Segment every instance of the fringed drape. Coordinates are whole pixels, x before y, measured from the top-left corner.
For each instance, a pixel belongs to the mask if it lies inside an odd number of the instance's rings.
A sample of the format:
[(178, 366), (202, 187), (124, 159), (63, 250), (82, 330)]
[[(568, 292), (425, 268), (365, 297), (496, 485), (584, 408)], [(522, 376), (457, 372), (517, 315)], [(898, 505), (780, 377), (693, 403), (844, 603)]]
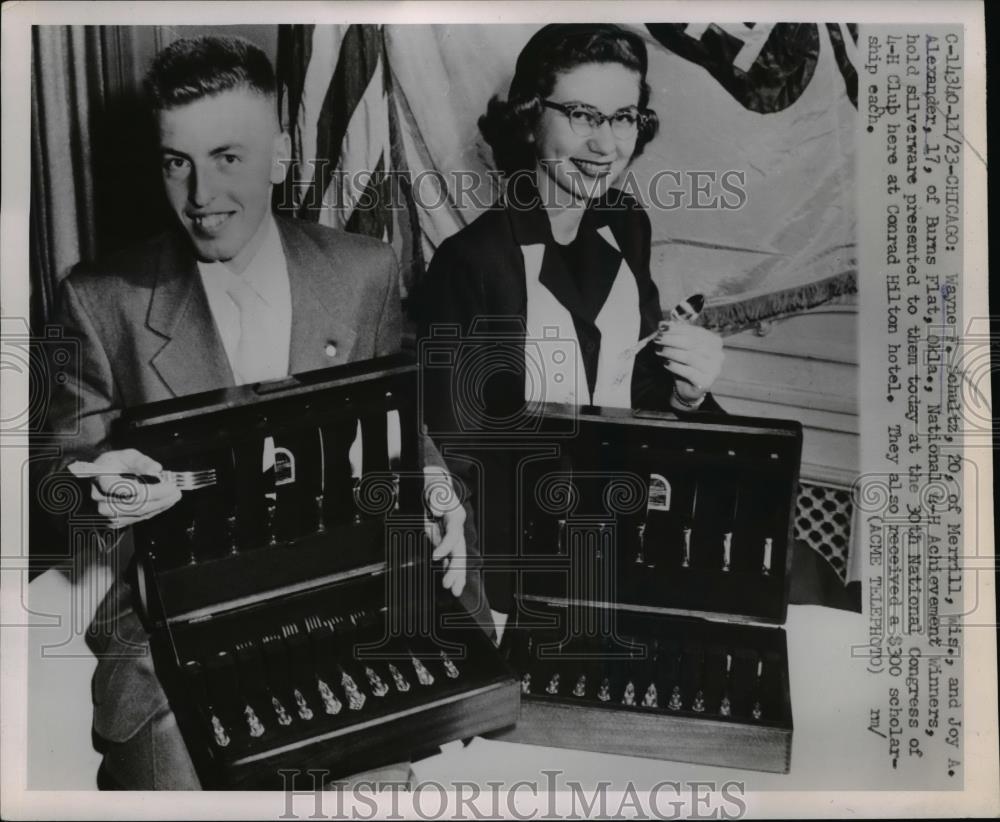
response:
[(32, 31), (31, 166), (30, 261), (32, 284), (32, 319), (35, 326), (49, 317), (58, 282), (76, 261), (95, 254), (97, 238), (94, 203), (93, 125), (95, 113), (104, 109), (105, 89), (101, 68), (104, 58), (100, 32), (94, 27), (35, 26)]
[(751, 297), (744, 297), (730, 303), (706, 306), (702, 313), (702, 325), (723, 334), (738, 332), (766, 321), (770, 321), (801, 312), (829, 302), (840, 297), (857, 293), (857, 270), (851, 269), (819, 281), (778, 291)]

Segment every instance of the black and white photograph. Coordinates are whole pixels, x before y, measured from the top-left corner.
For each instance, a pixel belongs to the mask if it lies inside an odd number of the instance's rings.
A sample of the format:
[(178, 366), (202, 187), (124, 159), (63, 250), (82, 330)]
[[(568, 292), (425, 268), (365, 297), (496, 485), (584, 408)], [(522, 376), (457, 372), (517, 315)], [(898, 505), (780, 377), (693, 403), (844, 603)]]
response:
[(18, 745), (3, 741), (10, 819), (124, 812), (167, 818), (241, 812), (257, 818), (498, 818), (742, 816), (998, 812), (992, 458), (985, 222), (985, 108), (982, 4), (908, 3), (928, 17), (911, 19), (901, 4), (569, 4), (545, 9), (517, 4), (149, 4), (144, 10), (108, 1), (89, 19), (56, 2), (4, 10), (3, 290), (4, 448), (4, 592), (5, 718), (17, 716)]

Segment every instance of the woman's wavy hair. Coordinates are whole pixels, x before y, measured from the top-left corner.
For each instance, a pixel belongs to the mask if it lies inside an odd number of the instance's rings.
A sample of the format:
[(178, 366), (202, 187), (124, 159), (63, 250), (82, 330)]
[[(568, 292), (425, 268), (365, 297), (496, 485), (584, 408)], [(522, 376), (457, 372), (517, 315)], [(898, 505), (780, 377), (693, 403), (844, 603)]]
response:
[(633, 157), (637, 157), (657, 132), (659, 123), (656, 113), (648, 108), (650, 88), (646, 80), (648, 60), (645, 44), (638, 35), (611, 24), (552, 24), (543, 27), (532, 36), (519, 55), (506, 102), (495, 96), (489, 101), (487, 111), (478, 121), (480, 131), (492, 150), (497, 167), (509, 175), (534, 168), (536, 160), (533, 145), (528, 141), (543, 112), (542, 102), (552, 93), (558, 75), (583, 64), (616, 63), (639, 74), (639, 108), (642, 113)]

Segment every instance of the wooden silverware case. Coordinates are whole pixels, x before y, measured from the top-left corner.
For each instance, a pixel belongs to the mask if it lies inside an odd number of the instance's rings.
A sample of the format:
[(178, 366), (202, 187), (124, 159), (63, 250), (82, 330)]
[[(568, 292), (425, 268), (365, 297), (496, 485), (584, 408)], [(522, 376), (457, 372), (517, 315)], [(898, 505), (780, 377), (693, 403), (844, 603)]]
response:
[(331, 778), (395, 762), (448, 741), (501, 728), (517, 720), (518, 684), (488, 637), (442, 587), (424, 530), (422, 458), (416, 409), (417, 367), (401, 355), (309, 373), (276, 382), (225, 389), (156, 403), (124, 412), (115, 425), (115, 443), (144, 451), (172, 471), (191, 471), (210, 482), (184, 494), (175, 507), (135, 527), (140, 600), (149, 626), (154, 662), (205, 788), (283, 788), (300, 772), (296, 786), (313, 787), (310, 770), (326, 771)]
[(501, 649), (521, 679), (522, 707), (517, 727), (498, 735), (512, 741), (785, 773), (790, 767), (792, 726), (786, 637), (782, 627), (787, 611), (794, 506), (801, 455), (801, 426), (795, 422), (717, 415), (680, 418), (664, 413), (547, 406), (537, 441), (550, 445), (549, 454), (522, 460), (519, 469), (520, 578), (516, 612)]

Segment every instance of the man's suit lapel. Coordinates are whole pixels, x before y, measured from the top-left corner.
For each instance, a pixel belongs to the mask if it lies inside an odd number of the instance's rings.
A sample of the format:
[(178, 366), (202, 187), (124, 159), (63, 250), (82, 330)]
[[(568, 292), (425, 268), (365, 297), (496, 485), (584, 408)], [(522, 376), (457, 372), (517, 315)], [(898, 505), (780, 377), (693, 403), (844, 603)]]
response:
[(352, 358), (357, 335), (351, 325), (359, 319), (348, 315), (350, 308), (336, 300), (336, 290), (330, 286), (337, 278), (336, 265), (346, 265), (349, 261), (333, 259), (327, 250), (321, 249), (304, 230), (292, 220), (276, 218), (284, 250), (291, 289), (292, 319), (290, 355), (290, 372), (295, 374), (345, 363)]
[[(150, 364), (175, 396), (232, 386), (234, 381), (229, 362), (214, 322), (195, 259), (189, 250), (187, 237), (174, 233), (165, 243), (156, 264), (156, 277), (147, 318), (147, 326), (164, 339), (163, 345), (151, 358)], [(342, 315), (348, 308), (335, 303), (330, 285), (336, 262), (328, 256), (292, 221), (276, 219), (283, 246), (290, 283), (292, 310), (290, 373), (300, 373), (350, 361), (357, 336), (350, 324), (352, 317)]]
[(234, 385), (233, 377), (225, 351), (215, 325), (202, 284), (196, 261), (187, 246), (188, 239), (175, 233), (165, 242), (157, 264), (156, 278), (147, 319), (147, 326), (166, 340), (151, 360), (151, 365), (174, 395), (184, 395)]

